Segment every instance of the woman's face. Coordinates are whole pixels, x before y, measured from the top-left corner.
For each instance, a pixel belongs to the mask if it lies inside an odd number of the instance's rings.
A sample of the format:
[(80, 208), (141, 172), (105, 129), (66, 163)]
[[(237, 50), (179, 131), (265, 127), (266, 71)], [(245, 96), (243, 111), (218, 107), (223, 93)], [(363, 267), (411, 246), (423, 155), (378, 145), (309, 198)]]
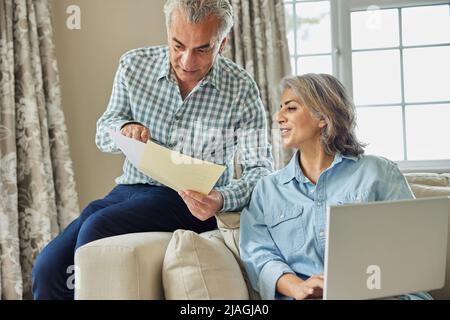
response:
[(298, 98), (295, 95), (292, 89), (286, 89), (283, 93), (281, 100), (280, 110), (276, 115), (276, 120), (278, 123), (280, 128), (283, 147), (301, 149), (302, 146), (320, 141), (320, 135), (321, 129), (326, 125), (325, 121), (314, 117), (308, 108), (300, 103)]

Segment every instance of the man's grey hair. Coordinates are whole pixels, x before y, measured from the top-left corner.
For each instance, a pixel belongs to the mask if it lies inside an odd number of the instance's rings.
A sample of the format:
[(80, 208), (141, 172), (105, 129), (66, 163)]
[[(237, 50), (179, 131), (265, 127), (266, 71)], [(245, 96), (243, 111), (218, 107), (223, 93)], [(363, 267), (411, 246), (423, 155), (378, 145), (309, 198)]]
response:
[(233, 26), (233, 10), (229, 0), (168, 0), (164, 7), (164, 11), (166, 18), (166, 24), (168, 29), (170, 28), (172, 20), (172, 14), (174, 10), (179, 8), (185, 13), (188, 20), (193, 23), (201, 23), (208, 17), (211, 15), (215, 15), (219, 20), (218, 41), (222, 41), (228, 34)]

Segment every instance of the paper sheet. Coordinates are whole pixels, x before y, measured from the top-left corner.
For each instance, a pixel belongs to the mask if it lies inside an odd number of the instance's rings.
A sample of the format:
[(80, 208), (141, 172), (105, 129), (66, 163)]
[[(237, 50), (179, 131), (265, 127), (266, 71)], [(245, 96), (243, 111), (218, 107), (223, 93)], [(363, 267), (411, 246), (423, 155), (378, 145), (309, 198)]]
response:
[(177, 191), (186, 190), (193, 190), (207, 195), (212, 189), (217, 181), (223, 173), (226, 167), (190, 157), (156, 144), (150, 140), (145, 144), (139, 141), (124, 136), (119, 132), (115, 132), (108, 130), (113, 140), (133, 165), (140, 171), (161, 183)]
[(134, 139), (129, 138), (123, 135), (119, 132), (115, 132), (109, 129), (107, 131), (111, 136), (117, 147), (119, 147), (131, 163), (137, 168), (138, 168), (142, 158), (144, 151), (145, 143), (139, 141)]

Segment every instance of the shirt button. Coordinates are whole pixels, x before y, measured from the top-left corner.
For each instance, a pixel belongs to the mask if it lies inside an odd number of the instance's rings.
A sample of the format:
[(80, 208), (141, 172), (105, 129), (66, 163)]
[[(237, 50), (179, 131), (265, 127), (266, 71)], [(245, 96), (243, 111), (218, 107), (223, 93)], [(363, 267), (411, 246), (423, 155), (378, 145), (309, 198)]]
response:
[(315, 189), (313, 189), (309, 192), (314, 193), (315, 191)]
[(284, 218), (284, 214), (283, 214), (279, 217)]
[(324, 236), (324, 232), (322, 229), (319, 233), (319, 236), (322, 237)]

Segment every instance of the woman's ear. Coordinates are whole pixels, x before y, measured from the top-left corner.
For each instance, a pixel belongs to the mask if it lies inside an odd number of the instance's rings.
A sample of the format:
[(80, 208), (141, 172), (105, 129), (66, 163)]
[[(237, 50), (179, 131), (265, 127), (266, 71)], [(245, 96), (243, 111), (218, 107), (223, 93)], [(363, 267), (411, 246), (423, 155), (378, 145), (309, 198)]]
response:
[(321, 129), (327, 126), (327, 124), (325, 120), (326, 119), (321, 119), (319, 122), (319, 128), (321, 128)]

